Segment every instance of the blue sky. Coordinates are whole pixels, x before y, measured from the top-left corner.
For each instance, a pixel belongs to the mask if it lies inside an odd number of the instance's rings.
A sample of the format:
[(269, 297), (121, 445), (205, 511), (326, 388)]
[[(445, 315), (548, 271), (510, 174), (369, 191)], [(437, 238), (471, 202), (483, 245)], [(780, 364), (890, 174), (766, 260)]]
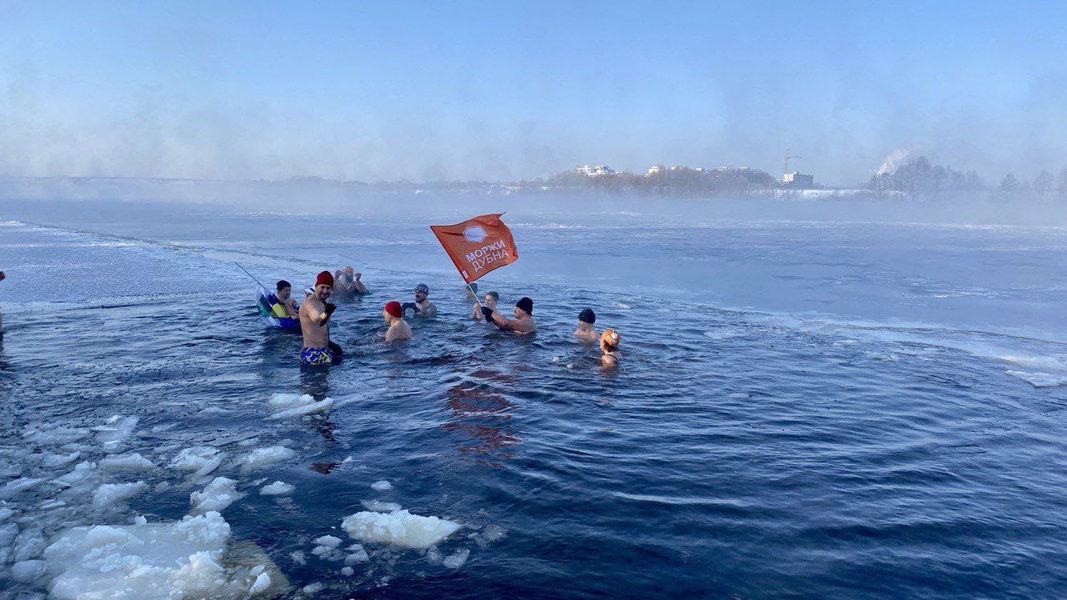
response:
[(975, 169), (992, 181), (1010, 171), (1023, 178), (1067, 167), (1067, 3), (829, 2), (514, 2), (69, 2), (0, 0), (0, 175), (100, 175), (245, 179), (308, 175), (358, 180), (529, 179), (590, 162), (641, 171), (655, 163), (707, 166), (745, 165), (780, 173), (786, 148), (800, 156), (799, 167), (829, 185), (863, 182), (897, 148), (909, 149), (961, 170)]

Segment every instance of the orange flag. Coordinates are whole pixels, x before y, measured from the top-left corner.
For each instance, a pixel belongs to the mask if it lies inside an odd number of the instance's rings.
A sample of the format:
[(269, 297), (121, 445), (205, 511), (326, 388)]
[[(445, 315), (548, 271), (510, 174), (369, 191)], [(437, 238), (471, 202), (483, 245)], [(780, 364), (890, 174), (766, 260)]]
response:
[(454, 225), (430, 226), (432, 230), (455, 265), (464, 281), (468, 284), (478, 279), (491, 271), (514, 262), (519, 257), (510, 229), (500, 220), (501, 214), (490, 214), (476, 217)]

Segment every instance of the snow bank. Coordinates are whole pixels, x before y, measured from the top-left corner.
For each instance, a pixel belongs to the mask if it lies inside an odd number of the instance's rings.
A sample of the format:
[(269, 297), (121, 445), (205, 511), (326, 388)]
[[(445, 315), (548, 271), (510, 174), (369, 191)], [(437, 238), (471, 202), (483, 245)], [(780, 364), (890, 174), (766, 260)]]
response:
[(344, 518), (341, 527), (352, 537), (361, 541), (382, 542), (410, 548), (426, 548), (439, 542), (461, 528), (460, 524), (435, 517), (426, 517), (412, 514), (405, 510), (390, 513), (382, 513), (369, 511), (359, 512)]

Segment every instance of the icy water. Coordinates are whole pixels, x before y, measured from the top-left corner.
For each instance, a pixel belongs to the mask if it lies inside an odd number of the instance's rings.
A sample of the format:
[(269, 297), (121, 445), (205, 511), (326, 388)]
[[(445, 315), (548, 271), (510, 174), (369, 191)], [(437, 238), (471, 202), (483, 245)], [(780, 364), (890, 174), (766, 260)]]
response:
[[(1059, 228), (718, 219), (713, 212), (509, 214), (521, 260), (479, 281), (482, 290), (499, 289), (505, 308), (525, 294), (535, 299), (536, 338), (518, 339), (473, 322), (457, 276), (426, 226), (475, 215), (455, 208), (420, 218), (255, 214), (200, 206), (5, 202), (0, 234), (0, 302), (5, 330), (0, 360), (0, 598), (43, 597), (68, 565), (42, 559), (48, 546), (72, 526), (174, 523), (190, 512), (190, 496), (218, 477), (232, 478), (241, 497), (221, 509), (232, 543), (252, 542), (290, 583), (260, 594), (296, 598), (698, 597), (707, 598), (1054, 598), (1067, 596), (1067, 423), (1067, 230)], [(265, 330), (254, 311), (252, 283), (234, 264), (235, 260), (264, 280), (309, 285), (316, 271), (355, 261), (373, 295), (339, 303), (332, 335), (347, 350), (344, 363), (326, 370), (300, 370), (299, 337)], [(341, 520), (369, 508), (447, 519), (463, 527), (429, 549), (350, 538)], [(413, 341), (389, 348), (382, 343), (381, 305), (388, 299), (409, 300), (416, 282), (429, 283), (440, 317), (414, 323)], [(598, 328), (615, 327), (622, 333), (622, 368), (601, 372), (594, 351), (571, 340), (576, 314), (586, 306), (596, 309)], [(278, 419), (278, 405), (304, 394), (334, 402), (330, 410)], [(217, 453), (217, 469), (193, 474), (175, 459), (192, 447)], [(262, 495), (263, 486), (278, 481), (295, 487), (286, 494)]]

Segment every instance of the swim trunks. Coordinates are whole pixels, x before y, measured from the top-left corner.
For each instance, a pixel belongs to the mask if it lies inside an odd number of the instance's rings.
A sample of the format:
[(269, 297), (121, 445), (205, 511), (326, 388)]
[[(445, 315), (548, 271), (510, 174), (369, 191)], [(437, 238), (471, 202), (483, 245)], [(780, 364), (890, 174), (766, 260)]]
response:
[(303, 366), (326, 366), (334, 364), (335, 360), (334, 353), (331, 348), (320, 348), (304, 347), (300, 353), (300, 361)]

